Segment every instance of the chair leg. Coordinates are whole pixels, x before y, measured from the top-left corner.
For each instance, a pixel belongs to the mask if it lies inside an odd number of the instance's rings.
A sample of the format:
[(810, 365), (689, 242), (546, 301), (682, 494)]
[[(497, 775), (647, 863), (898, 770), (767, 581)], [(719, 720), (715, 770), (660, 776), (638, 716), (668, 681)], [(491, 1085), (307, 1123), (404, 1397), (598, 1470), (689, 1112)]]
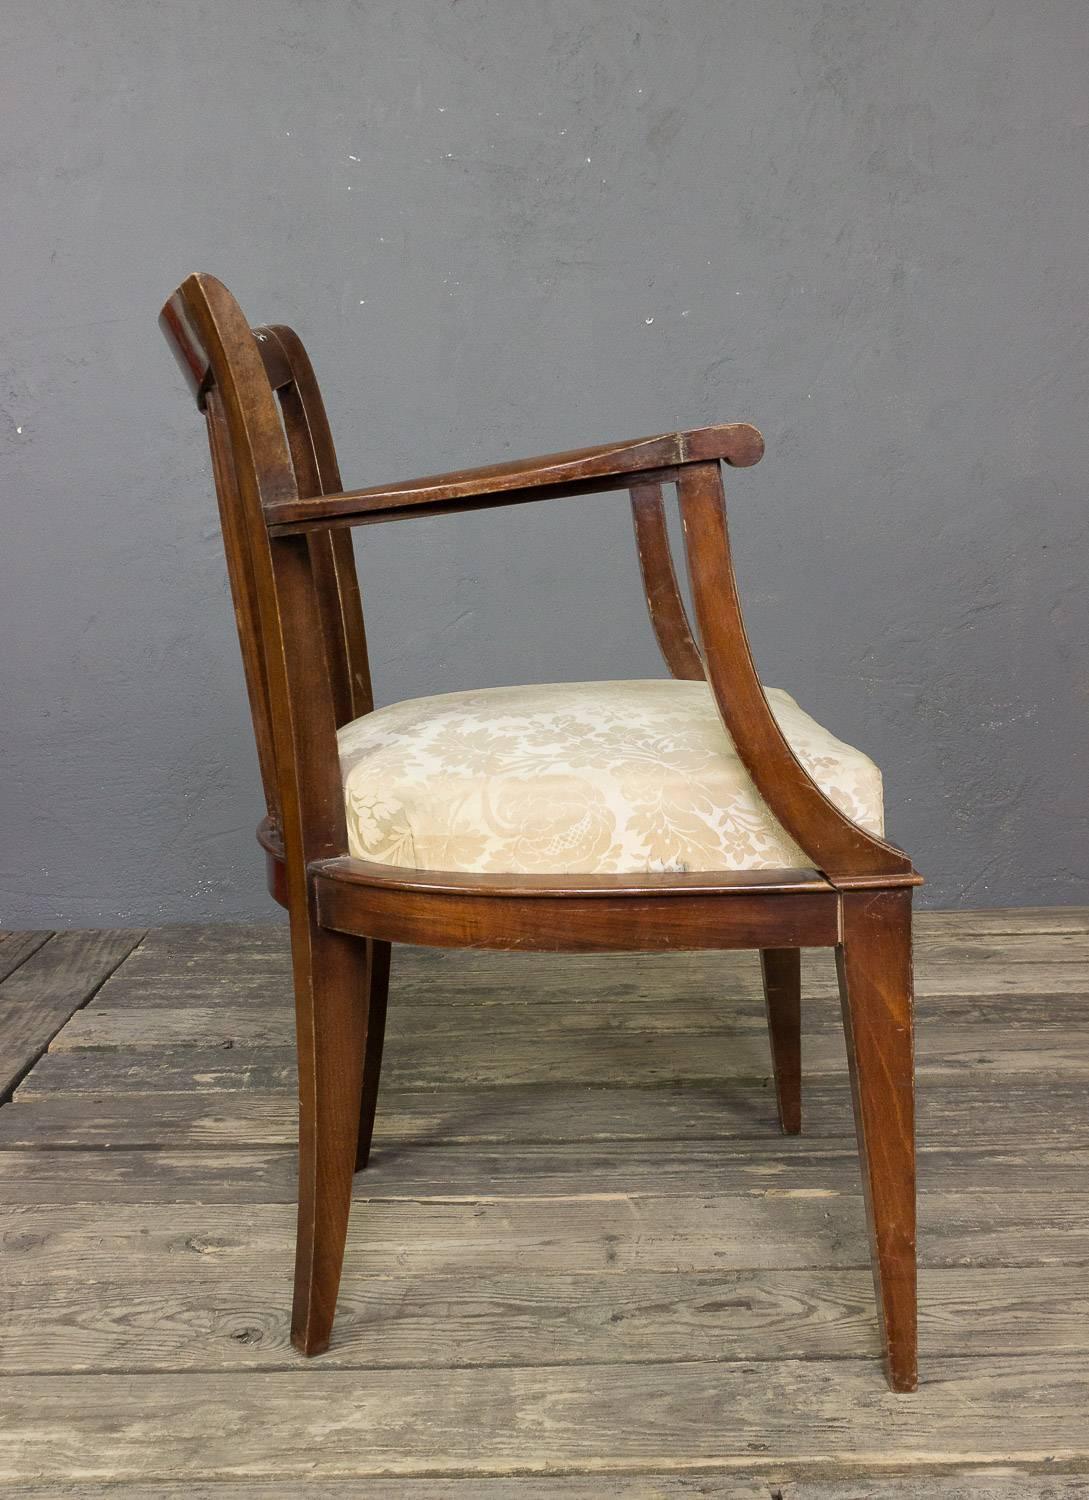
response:
[(782, 1132), (796, 1135), (801, 1129), (801, 958), (800, 949), (762, 949), (761, 964), (778, 1111)]
[(305, 919), (294, 957), (300, 1105), (298, 1225), (291, 1337), (293, 1345), (306, 1355), (320, 1354), (328, 1347), (334, 1317), (347, 1232), (357, 1140), (366, 1026), (367, 947), (365, 941), (323, 929)]
[(876, 1293), (890, 1386), (896, 1391), (911, 1391), (917, 1387), (916, 1206), (914, 1123), (913, 1000), (911, 949), (911, 891), (894, 889), (842, 894), (842, 941), (836, 953)]
[(368, 944), (368, 1012), (357, 1148), (355, 1167), (357, 1172), (368, 1165), (376, 1111), (385, 1031), (391, 956), (391, 943), (372, 940)]

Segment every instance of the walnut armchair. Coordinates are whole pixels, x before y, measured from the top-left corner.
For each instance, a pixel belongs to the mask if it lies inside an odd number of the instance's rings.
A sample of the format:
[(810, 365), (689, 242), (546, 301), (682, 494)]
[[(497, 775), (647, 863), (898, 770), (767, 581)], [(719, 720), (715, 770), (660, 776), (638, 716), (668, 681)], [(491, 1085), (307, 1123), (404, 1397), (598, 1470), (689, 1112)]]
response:
[[(800, 948), (821, 945), (836, 950), (878, 1309), (891, 1385), (902, 1392), (916, 1385), (916, 1312), (911, 903), (919, 878), (905, 854), (882, 838), (880, 822), (848, 816), (841, 789), (825, 785), (804, 746), (806, 732), (852, 756), (783, 696), (762, 688), (750, 655), (731, 563), (720, 465), (750, 466), (762, 457), (763, 438), (748, 424), (727, 424), (362, 490), (344, 490), (319, 389), (300, 339), (284, 326), (251, 329), (226, 287), (208, 275), (192, 275), (167, 302), (160, 321), (205, 416), (267, 809), (257, 835), (266, 852), (270, 891), (289, 911), (297, 1024), (300, 1108), (299, 1207), (292, 1338), (303, 1354), (320, 1354), (329, 1344), (342, 1265), (354, 1171), (367, 1166), (381, 1063), (391, 943), (577, 951), (757, 948), (761, 952), (775, 1086), (783, 1131), (800, 1130)], [(442, 772), (436, 715), (455, 737), (490, 711), (489, 689), (475, 696), (469, 713), (457, 694), (374, 711), (359, 591), (348, 527), (615, 490), (630, 490), (646, 601), (673, 683), (588, 685), (615, 699), (609, 755), (654, 777), (656, 749), (686, 740), (712, 789), (729, 770), (752, 846), (744, 857), (704, 852), (729, 822), (714, 789), (705, 798), (694, 856), (652, 860), (611, 826), (589, 866), (571, 854), (588, 824), (580, 801), (565, 824), (562, 798), (528, 865), (510, 825), (548, 801), (556, 784), (533, 734), (517, 748), (519, 813), (496, 823), (500, 787), (485, 764), (478, 790), (500, 832), (486, 850), (474, 827), (460, 843), (445, 823), (429, 845), (422, 806), (442, 825), (450, 800), (432, 782)], [(662, 494), (666, 484), (678, 492), (697, 631), (690, 628), (670, 553)], [(375, 825), (370, 771), (403, 780), (378, 800), (411, 807), (412, 827), (385, 844), (368, 844)], [(636, 754), (625, 743), (625, 715), (639, 716), (657, 692), (665, 708), (650, 710)], [(690, 783), (690, 765), (662, 762), (678, 797)], [(563, 688), (524, 690), (544, 696), (544, 711), (564, 715)], [(513, 719), (523, 730), (534, 712), (520, 699)]]

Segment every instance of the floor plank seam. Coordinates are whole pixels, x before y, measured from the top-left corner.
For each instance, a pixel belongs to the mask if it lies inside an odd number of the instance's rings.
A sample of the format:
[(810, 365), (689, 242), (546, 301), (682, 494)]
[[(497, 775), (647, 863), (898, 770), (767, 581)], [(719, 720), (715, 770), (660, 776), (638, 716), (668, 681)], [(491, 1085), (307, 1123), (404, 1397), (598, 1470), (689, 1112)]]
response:
[[(53, 1042), (69, 1023), (74, 1015), (85, 1009), (122, 965), (143, 939), (146, 933), (135, 933), (133, 947), (124, 953), (120, 954), (74, 1009), (44, 1040), (40, 1047), (36, 1046), (34, 1054), (18, 1069), (0, 1094), (0, 1109), (13, 1102), (13, 1096), (23, 1082), (49, 1050)], [(44, 951), (59, 935), (54, 932), (47, 941), (32, 957)], [(25, 961), (13, 972), (18, 974), (25, 965)]]
[[(1007, 950), (997, 914), (970, 944), (964, 917), (938, 921), (920, 913), (921, 1025), (933, 1053), (919, 1065), (923, 1364), (918, 1396), (890, 1398), (880, 1375), (857, 1159), (842, 1068), (805, 1072), (815, 1123), (796, 1145), (757, 1115), (771, 1097), (768, 1072), (707, 1073), (712, 964), (644, 965), (639, 996), (621, 995), (603, 965), (560, 965), (547, 993), (548, 1077), (534, 1059), (532, 1001), (500, 996), (502, 966), (404, 956), (404, 982), (415, 997), (451, 977), (450, 1024), (435, 1005), (418, 1022), (408, 1077), (382, 1094), (390, 1129), (356, 1183), (340, 1326), (326, 1361), (304, 1362), (287, 1345), (293, 1201), (290, 1047), (251, 1038), (281, 1035), (287, 981), (259, 956), (287, 952), (283, 929), (138, 935), (21, 1075), (37, 1081), (0, 1114), (0, 1228), (13, 1294), (7, 1298), (0, 1494), (159, 1495), (355, 1494), (377, 1481), (381, 1496), (486, 1498), (568, 1495), (647, 1500), (692, 1495), (769, 1500), (819, 1500), (809, 1481), (837, 1485), (820, 1500), (885, 1500), (884, 1479), (906, 1477), (900, 1500), (946, 1493), (923, 1477), (1018, 1472), (1022, 1488), (972, 1491), (973, 1500), (1004, 1500), (1089, 1474), (1089, 1128), (1080, 1081), (1089, 1071), (1089, 1026), (1072, 1025), (1089, 994), (1076, 957), (1070, 915), (1009, 914)], [(429, 1081), (453, 1044), (460, 1068), (475, 1023), (488, 1040), (488, 1080)], [(632, 1037), (651, 1054), (658, 1035), (674, 1077), (636, 1078)], [(222, 1065), (200, 1037), (220, 997), (230, 1008), (217, 1033)], [(668, 992), (684, 1009), (657, 1033), (648, 1020)], [(546, 969), (528, 963), (511, 982), (529, 994)], [(568, 1067), (556, 1039), (578, 1054), (584, 1036), (600, 1049)], [(534, 1077), (504, 1081), (522, 1046)], [(256, 1420), (280, 1445), (252, 1446)]]

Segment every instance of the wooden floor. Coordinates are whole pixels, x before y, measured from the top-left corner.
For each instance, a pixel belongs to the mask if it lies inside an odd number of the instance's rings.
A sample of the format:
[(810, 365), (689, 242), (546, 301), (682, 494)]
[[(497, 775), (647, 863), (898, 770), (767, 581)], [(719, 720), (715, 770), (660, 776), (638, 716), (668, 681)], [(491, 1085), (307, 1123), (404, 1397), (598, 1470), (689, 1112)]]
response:
[(922, 1385), (916, 1396), (892, 1396), (882, 1377), (831, 958), (807, 954), (805, 1135), (789, 1140), (776, 1133), (756, 955), (553, 958), (396, 950), (386, 1070), (373, 1163), (359, 1178), (335, 1340), (327, 1356), (304, 1363), (288, 1342), (294, 1196), (292, 1024), (284, 930), (253, 927), (7, 936), (0, 945), (0, 1087), (16, 1093), (0, 1110), (0, 1489), (31, 1496), (334, 1497), (374, 1500), (695, 1500), (1088, 1496), (1089, 1374), (1089, 911), (923, 914), (918, 935)]

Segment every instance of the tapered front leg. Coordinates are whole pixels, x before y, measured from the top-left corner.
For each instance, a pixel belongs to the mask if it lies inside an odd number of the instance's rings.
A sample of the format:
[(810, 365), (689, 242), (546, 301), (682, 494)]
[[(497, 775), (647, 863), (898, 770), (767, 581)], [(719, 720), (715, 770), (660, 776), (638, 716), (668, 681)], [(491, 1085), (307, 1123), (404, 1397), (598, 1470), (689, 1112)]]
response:
[(801, 956), (799, 948), (787, 949), (767, 949), (761, 951), (762, 973), (779, 1119), (783, 1133), (796, 1134), (801, 1130)]
[(391, 943), (371, 939), (368, 943), (368, 1010), (356, 1162), (356, 1171), (364, 1169), (368, 1163), (374, 1126), (384, 1044), (391, 956)]
[(294, 939), (304, 951), (295, 954), (296, 1019), (299, 1068), (299, 1199), (294, 1298), (291, 1335), (294, 1346), (309, 1356), (327, 1349), (334, 1317), (345, 1246), (357, 1145), (366, 1027), (367, 950), (365, 941), (311, 925)]
[(895, 1391), (913, 1391), (917, 1384), (916, 1194), (914, 1126), (913, 1009), (910, 890), (890, 889), (844, 893), (842, 897), (842, 942), (836, 952), (858, 1140), (871, 1243), (871, 1255), (890, 1384)]

